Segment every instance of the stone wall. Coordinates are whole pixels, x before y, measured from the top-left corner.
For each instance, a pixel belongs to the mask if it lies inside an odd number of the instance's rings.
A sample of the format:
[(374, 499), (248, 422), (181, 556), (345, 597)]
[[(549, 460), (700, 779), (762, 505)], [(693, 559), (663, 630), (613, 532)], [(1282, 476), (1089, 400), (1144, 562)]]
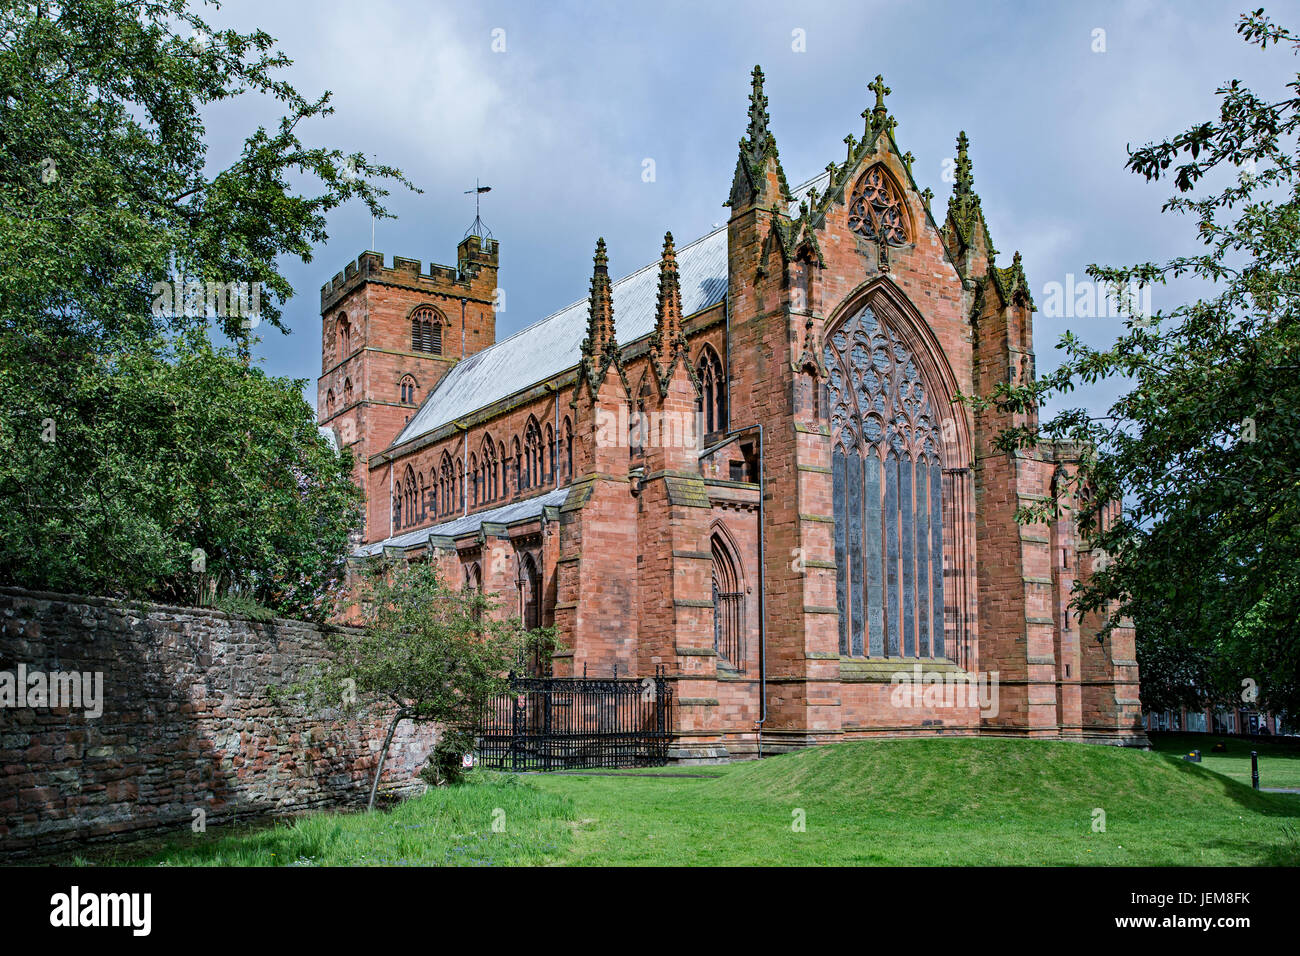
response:
[[(57, 852), (123, 834), (169, 830), (188, 832), (200, 809), (207, 824), (258, 815), (364, 803), (387, 723), (383, 715), (309, 714), (290, 703), (273, 703), (266, 689), (295, 680), (304, 665), (323, 658), (322, 634), (311, 625), (283, 619), (254, 624), (211, 610), (140, 604), (0, 588), (0, 672), (89, 672), (103, 673), (103, 716), (88, 718), (83, 711), (45, 707), (0, 707), (0, 858), (12, 859)], [(433, 728), (404, 721), (395, 737), (381, 783), (382, 793), (416, 793), (424, 787), (416, 775), (433, 744)]]

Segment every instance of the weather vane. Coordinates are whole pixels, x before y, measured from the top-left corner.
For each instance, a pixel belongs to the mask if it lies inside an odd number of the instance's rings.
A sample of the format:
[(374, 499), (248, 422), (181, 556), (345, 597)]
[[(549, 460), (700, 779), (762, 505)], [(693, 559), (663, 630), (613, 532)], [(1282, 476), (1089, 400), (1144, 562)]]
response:
[(480, 203), (482, 194), (489, 192), (492, 187), (481, 185), (476, 177), (476, 185), (473, 189), (465, 190), (465, 194), (475, 194), (476, 215), (475, 220), (467, 231), (464, 237), (468, 237), (472, 235), (482, 238), (492, 238), (491, 230), (487, 228), (480, 218)]

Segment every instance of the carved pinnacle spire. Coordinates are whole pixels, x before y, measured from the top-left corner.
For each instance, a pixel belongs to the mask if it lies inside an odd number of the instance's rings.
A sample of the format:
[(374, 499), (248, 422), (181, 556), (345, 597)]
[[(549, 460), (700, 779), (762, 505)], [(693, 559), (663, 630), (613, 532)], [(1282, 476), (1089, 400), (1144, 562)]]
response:
[(965, 132), (961, 130), (957, 139), (957, 153), (953, 194), (949, 200), (949, 215), (954, 222), (963, 243), (970, 243), (973, 239), (973, 230), (976, 223), (981, 223), (990, 258), (996, 253), (983, 222), (980, 200), (973, 187), (972, 165), (969, 156), (969, 141)]
[(727, 203), (734, 211), (754, 202), (765, 204), (770, 187), (765, 181), (768, 175), (769, 161), (775, 163), (778, 189), (782, 198), (789, 200), (791, 195), (780, 161), (774, 137), (769, 128), (768, 100), (763, 91), (764, 75), (759, 65), (752, 70), (750, 102), (746, 137), (740, 141), (738, 162), (730, 197)]
[(769, 117), (767, 110), (768, 100), (763, 91), (764, 75), (760, 66), (756, 64), (751, 75), (751, 87), (749, 117), (749, 123), (747, 131), (748, 143), (751, 149), (760, 150), (766, 147), (770, 132), (768, 127)]
[(969, 141), (965, 132), (960, 131), (957, 141), (956, 177), (954, 191), (957, 196), (973, 195), (973, 181), (972, 166), (968, 153)]
[(677, 358), (686, 351), (686, 342), (683, 330), (679, 275), (672, 234), (666, 232), (661, 257), (655, 329), (650, 338), (650, 353), (653, 366), (662, 386), (666, 386)]
[(597, 242), (594, 258), (594, 267), (590, 287), (588, 334), (583, 351), (592, 358), (598, 357), (616, 348), (611, 287), (608, 270), (608, 261), (605, 242), (602, 236)]
[(681, 336), (682, 328), (680, 285), (673, 238), (671, 232), (666, 232), (661, 258), (657, 308), (657, 318), (656, 331), (660, 338), (664, 348), (671, 349)]

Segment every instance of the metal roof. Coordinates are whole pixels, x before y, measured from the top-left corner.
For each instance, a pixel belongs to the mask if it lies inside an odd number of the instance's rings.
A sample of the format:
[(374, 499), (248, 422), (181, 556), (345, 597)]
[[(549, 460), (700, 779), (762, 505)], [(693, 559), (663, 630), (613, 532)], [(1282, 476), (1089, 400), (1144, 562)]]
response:
[(431, 537), (456, 537), (477, 531), (484, 522), (507, 524), (540, 516), (545, 507), (562, 505), (567, 498), (568, 487), (553, 490), (539, 496), (499, 507), (462, 516), (432, 527), (410, 531), (360, 547), (353, 553), (358, 556), (377, 555), (386, 547), (410, 547), (426, 544)]
[[(553, 378), (577, 366), (587, 323), (588, 301), (586, 297), (457, 363), (442, 379), (392, 443), (399, 445), (520, 391)], [(683, 316), (689, 316), (722, 302), (728, 289), (727, 227), (722, 227), (677, 250)], [(612, 283), (616, 337), (621, 346), (628, 344), (654, 331), (659, 271), (658, 260)], [(820, 185), (829, 175), (824, 173), (792, 190), (791, 215), (798, 215), (798, 204), (811, 187)]]

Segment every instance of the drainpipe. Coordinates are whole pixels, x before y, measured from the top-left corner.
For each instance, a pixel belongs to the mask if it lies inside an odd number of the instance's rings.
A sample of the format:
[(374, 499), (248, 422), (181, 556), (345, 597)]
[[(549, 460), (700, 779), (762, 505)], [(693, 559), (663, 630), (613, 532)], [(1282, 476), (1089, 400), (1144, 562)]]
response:
[(553, 438), (551, 450), (552, 458), (553, 480), (553, 487), (558, 489), (558, 477), (560, 457), (559, 449), (560, 435), (558, 427), (558, 404), (559, 390), (557, 387), (554, 392), (554, 409), (553, 413), (554, 425)]
[(465, 356), (466, 346), (466, 303), (467, 301), (465, 297), (460, 297), (462, 325), (462, 350), (461, 354), (462, 360)]
[(463, 515), (467, 515), (469, 499), (468, 490), (468, 482), (470, 478), (469, 472), (468, 453), (468, 444), (469, 426), (465, 425), (463, 433), (463, 474), (461, 482), (461, 491), (463, 507)]
[[(765, 479), (764, 474), (765, 464), (763, 427), (761, 423), (757, 425), (759, 433), (759, 454), (758, 458), (759, 484), (758, 540), (760, 623), (760, 716), (756, 724), (756, 733), (758, 757), (762, 758), (762, 730), (767, 718), (766, 675), (766, 605), (765, 582), (764, 507)], [(728, 381), (731, 373), (728, 368)]]
[(389, 489), (390, 497), (389, 502), (390, 528), (389, 539), (393, 536), (394, 531), (393, 498), (393, 465), (394, 461), (390, 457), (389, 480)]

